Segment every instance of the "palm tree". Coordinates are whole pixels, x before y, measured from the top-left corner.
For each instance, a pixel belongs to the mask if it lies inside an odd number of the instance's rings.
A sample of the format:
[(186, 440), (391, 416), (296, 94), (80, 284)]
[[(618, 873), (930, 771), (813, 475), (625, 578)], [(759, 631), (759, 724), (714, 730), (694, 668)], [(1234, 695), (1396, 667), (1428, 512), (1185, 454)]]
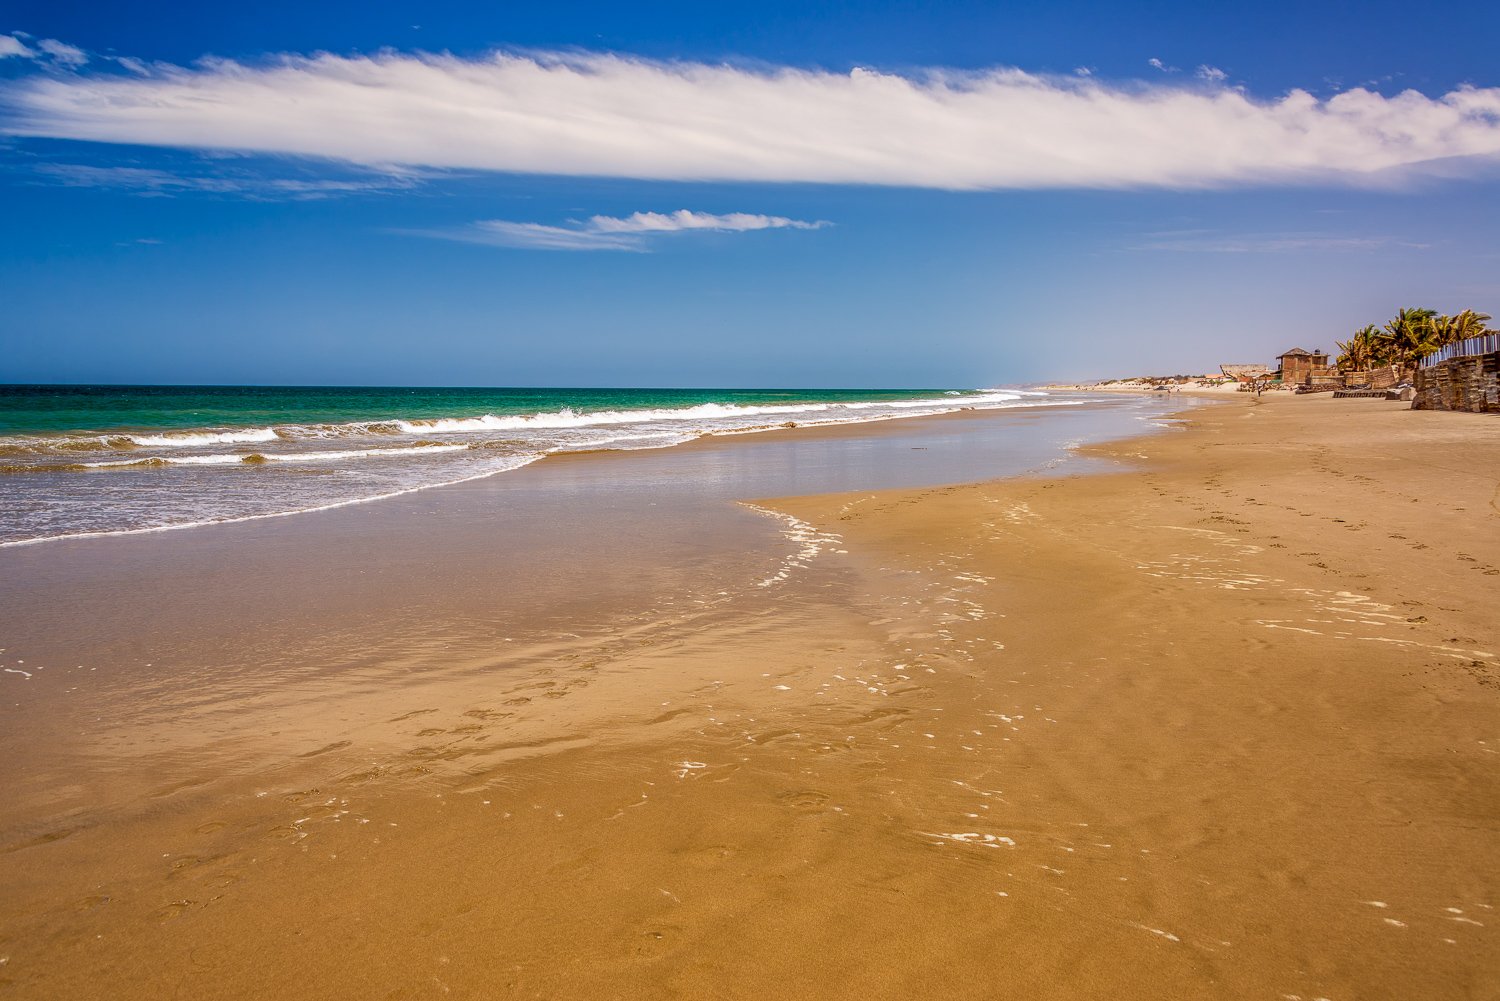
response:
[(1487, 314), (1479, 313), (1471, 309), (1466, 309), (1454, 316), (1441, 315), (1433, 317), (1431, 321), (1434, 339), (1439, 348), (1470, 338), (1494, 332), (1487, 327), (1487, 322), (1492, 318)]
[(1379, 329), (1372, 324), (1357, 331), (1348, 341), (1336, 342), (1340, 352), (1335, 364), (1342, 371), (1365, 371), (1383, 363), (1379, 358), (1381, 347)]
[(1434, 326), (1435, 311), (1425, 308), (1401, 308), (1396, 317), (1385, 325), (1381, 338), (1387, 348), (1389, 362), (1407, 370), (1414, 369), (1421, 358), (1437, 350), (1440, 346)]
[(1488, 326), (1488, 322), (1493, 318), (1489, 314), (1479, 313), (1472, 309), (1465, 309), (1454, 318), (1458, 331), (1459, 339), (1465, 339), (1497, 332)]

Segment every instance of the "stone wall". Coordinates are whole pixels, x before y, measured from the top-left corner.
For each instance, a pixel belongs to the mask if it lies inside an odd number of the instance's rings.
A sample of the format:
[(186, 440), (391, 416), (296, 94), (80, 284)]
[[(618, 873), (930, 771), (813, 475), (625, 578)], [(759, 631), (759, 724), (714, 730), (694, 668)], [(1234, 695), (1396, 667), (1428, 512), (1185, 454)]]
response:
[(1339, 382), (1339, 388), (1355, 390), (1363, 389), (1380, 390), (1391, 389), (1403, 380), (1403, 373), (1393, 365), (1374, 369), (1337, 372), (1330, 376), (1328, 382)]
[(1367, 385), (1372, 389), (1388, 389), (1395, 386), (1400, 380), (1398, 370), (1393, 366), (1388, 366), (1383, 368), (1372, 370), (1368, 373)]
[(1486, 354), (1454, 358), (1427, 368), (1419, 368), (1416, 374), (1416, 394), (1412, 405), (1413, 409), (1451, 410), (1500, 414), (1500, 351)]

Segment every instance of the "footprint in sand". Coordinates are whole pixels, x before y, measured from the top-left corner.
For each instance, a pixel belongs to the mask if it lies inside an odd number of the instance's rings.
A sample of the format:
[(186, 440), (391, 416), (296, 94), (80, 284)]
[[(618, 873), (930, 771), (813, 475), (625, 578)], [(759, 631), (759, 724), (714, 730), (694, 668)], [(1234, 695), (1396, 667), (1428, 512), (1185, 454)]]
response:
[(205, 880), (202, 885), (212, 889), (225, 889), (239, 882), (244, 878), (243, 873), (237, 870), (227, 870)]
[(411, 711), (390, 720), (389, 722), (399, 722), (422, 715), (437, 712), (437, 709), (420, 709)]
[(344, 740), (332, 743), (313, 751), (303, 753), (298, 757), (308, 758), (317, 756), (346, 748), (351, 746), (351, 741)]
[(502, 720), (508, 718), (513, 714), (506, 712), (498, 711), (490, 709), (473, 709), (464, 713), (464, 716), (476, 719), (487, 721)]
[(191, 900), (184, 899), (172, 901), (153, 913), (153, 917), (162, 920), (174, 918), (179, 916), (195, 903)]
[(829, 801), (830, 797), (826, 794), (812, 790), (784, 792), (778, 798), (787, 805), (806, 812), (817, 812), (822, 810)]
[(46, 832), (31, 838), (0, 847), (0, 854), (6, 854), (26, 848), (47, 844), (67, 838), (81, 830), (81, 826), (71, 828), (64, 828)]

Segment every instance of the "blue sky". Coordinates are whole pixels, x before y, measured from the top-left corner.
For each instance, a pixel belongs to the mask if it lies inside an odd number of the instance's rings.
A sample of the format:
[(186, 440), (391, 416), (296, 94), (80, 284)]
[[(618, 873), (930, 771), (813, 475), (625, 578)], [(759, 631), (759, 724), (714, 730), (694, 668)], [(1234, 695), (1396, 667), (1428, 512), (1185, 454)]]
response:
[(1500, 313), (1500, 98), (1492, 42), (1500, 33), (1497, 5), (1266, 5), (1234, 13), (1200, 4), (649, 5), (269, 4), (244, 7), (8, 4), (0, 61), (0, 381), (557, 385), (970, 386), (1048, 378), (1213, 369), (1220, 361), (1264, 361), (1288, 346), (1323, 347), (1405, 304)]

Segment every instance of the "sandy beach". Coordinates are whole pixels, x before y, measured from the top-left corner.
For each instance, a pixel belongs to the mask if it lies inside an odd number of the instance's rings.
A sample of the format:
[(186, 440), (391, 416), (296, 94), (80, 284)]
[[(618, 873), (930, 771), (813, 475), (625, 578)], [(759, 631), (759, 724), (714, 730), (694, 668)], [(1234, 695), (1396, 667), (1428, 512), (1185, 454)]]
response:
[[(1479, 415), (1409, 411), (1404, 403), (1227, 394), (1184, 411), (1169, 431), (1082, 447), (1083, 464), (1020, 478), (752, 500), (722, 520), (679, 524), (735, 540), (732, 559), (690, 565), (651, 518), (626, 504), (576, 531), (660, 555), (654, 577), (602, 562), (599, 606), (569, 605), (563, 585), (539, 571), (511, 588), (535, 629), (501, 636), (490, 618), (501, 581), (465, 561), (467, 510), (494, 498), (473, 487), (428, 491), (383, 525), (447, 544), (356, 559), (267, 605), (301, 547), (297, 519), (204, 531), (177, 589), (208, 594), (242, 565), (246, 599), (163, 664), (115, 624), (95, 663), (5, 664), (28, 673), (25, 713), (6, 706), (0, 846), (0, 995), (18, 998), (1056, 998), (1483, 999), (1500, 995), (1500, 424)], [(96, 615), (147, 615), (162, 585), (148, 560), (111, 549), (133, 596), (96, 592), (60, 573), (36, 593), (67, 594), (84, 633)], [(956, 415), (784, 435), (844, 447), (863, 434), (978, 435), (984, 416)], [(567, 469), (673, 461), (645, 453), (557, 459), (537, 519), (579, 488)], [(671, 451), (732, 464), (754, 444), (711, 440)], [(41, 545), (4, 552), (9, 573), (51, 574)], [(438, 592), (467, 602), (439, 620), (423, 598)], [(890, 455), (922, 463), (929, 447), (892, 438)], [(372, 641), (376, 619), (402, 634), (397, 647)], [(253, 557), (233, 544), (237, 531), (268, 543)], [(704, 590), (727, 567), (739, 585)]]

